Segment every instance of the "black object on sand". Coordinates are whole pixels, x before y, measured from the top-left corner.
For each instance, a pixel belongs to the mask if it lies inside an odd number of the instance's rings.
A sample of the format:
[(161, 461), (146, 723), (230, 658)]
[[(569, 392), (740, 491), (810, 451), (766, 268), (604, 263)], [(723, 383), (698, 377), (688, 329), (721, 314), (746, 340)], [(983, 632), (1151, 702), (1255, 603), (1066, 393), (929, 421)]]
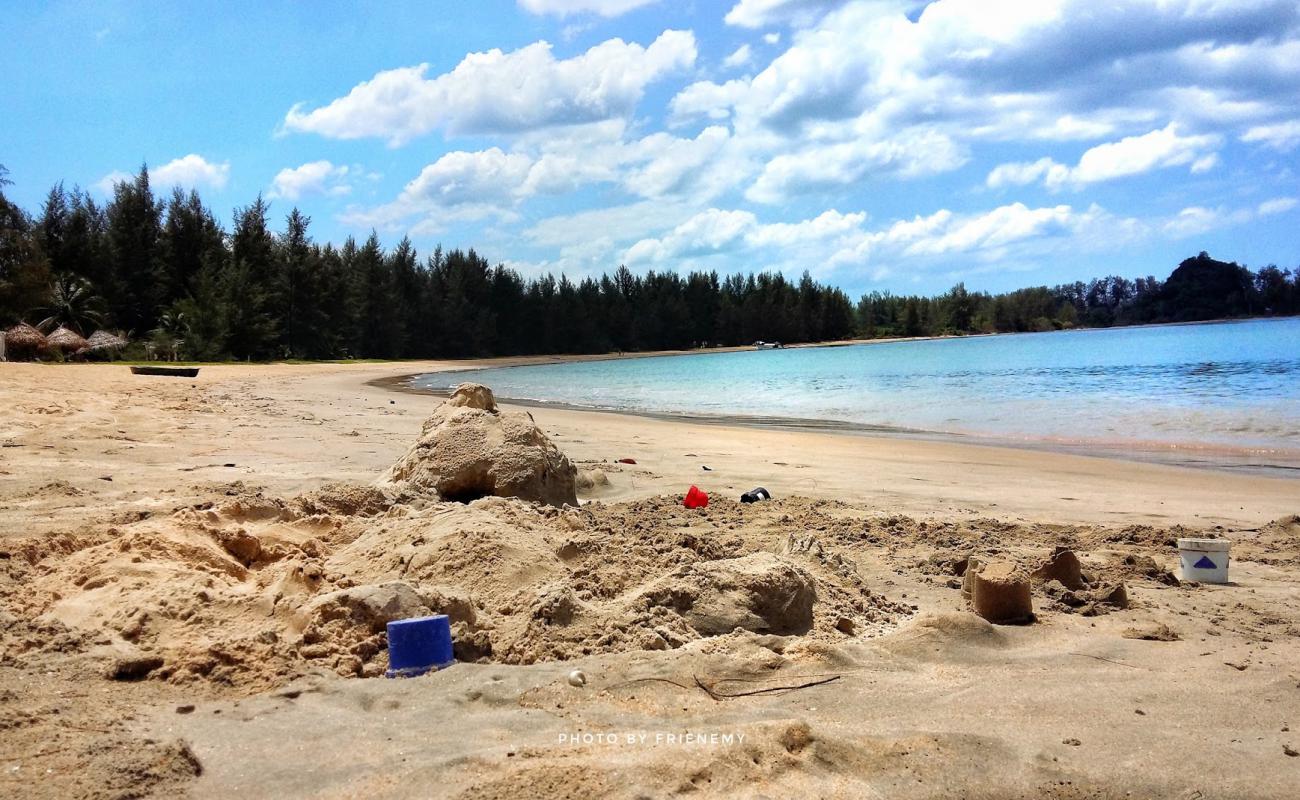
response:
[(131, 366), (130, 369), (133, 374), (143, 375), (179, 377), (196, 377), (199, 371), (199, 368), (181, 367), (149, 366)]
[(758, 487), (741, 495), (740, 501), (743, 503), (750, 503), (772, 499), (770, 493), (764, 487)]

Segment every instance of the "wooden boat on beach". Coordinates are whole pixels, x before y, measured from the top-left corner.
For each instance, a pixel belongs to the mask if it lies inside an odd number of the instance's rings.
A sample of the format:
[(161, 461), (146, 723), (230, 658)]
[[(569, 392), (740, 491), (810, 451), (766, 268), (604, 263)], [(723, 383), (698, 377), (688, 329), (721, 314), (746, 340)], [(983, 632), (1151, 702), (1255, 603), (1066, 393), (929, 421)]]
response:
[(198, 376), (199, 368), (195, 367), (142, 366), (131, 366), (130, 369), (133, 374), (143, 375), (179, 377), (192, 378)]

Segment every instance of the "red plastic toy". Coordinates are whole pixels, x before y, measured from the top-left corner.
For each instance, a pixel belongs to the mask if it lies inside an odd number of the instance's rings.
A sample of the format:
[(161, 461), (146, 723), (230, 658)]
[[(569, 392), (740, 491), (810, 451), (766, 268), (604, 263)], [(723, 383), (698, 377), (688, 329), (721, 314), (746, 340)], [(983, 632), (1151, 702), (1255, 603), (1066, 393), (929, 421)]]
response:
[(707, 507), (708, 503), (708, 495), (696, 486), (692, 485), (686, 494), (684, 501), (684, 505), (688, 508), (698, 508)]

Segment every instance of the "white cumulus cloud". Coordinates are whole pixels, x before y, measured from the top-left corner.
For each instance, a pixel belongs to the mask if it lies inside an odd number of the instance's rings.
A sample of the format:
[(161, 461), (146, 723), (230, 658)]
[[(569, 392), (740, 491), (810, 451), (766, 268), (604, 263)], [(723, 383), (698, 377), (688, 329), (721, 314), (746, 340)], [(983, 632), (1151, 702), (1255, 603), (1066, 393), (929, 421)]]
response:
[[(689, 86), (672, 105), (676, 117), (732, 118), (739, 131), (764, 126), (796, 137), (822, 126), (871, 115), (884, 136), (903, 127), (926, 124), (957, 140), (1083, 140), (1142, 133), (1175, 121), (1186, 130), (1208, 130), (1299, 110), (1300, 97), (1276, 88), (1300, 82), (1300, 8), (1291, 0), (1245, 0), (1239, 3), (1168, 0), (1158, 3), (1097, 3), (1092, 0), (1055, 0), (1043, 3), (936, 0), (917, 15), (913, 4), (865, 1), (836, 4), (812, 26), (793, 31), (793, 44), (753, 77), (724, 87), (706, 81)], [(777, 10), (821, 8), (823, 4), (775, 0), (741, 0), (729, 14), (735, 24), (765, 24)]]
[(416, 207), (428, 205), (444, 207), (507, 204), (514, 200), (533, 166), (532, 160), (527, 155), (504, 152), (494, 147), (484, 151), (474, 152), (456, 151), (445, 154), (435, 162), (423, 168), (419, 175), (407, 184), (399, 198), (400, 202)]
[(1067, 205), (1031, 209), (1020, 202), (993, 209), (987, 213), (963, 219), (948, 226), (941, 232), (917, 239), (906, 246), (908, 254), (940, 255), (1003, 247), (1029, 238), (1067, 232), (1076, 218), (1074, 210)]
[(950, 171), (963, 165), (968, 157), (964, 149), (944, 134), (929, 130), (903, 131), (892, 139), (877, 141), (864, 138), (828, 145), (814, 145), (790, 154), (778, 155), (767, 163), (759, 177), (746, 192), (746, 197), (754, 202), (779, 203), (791, 196), (848, 187), (874, 175), (910, 178)]
[(696, 82), (676, 94), (670, 102), (670, 109), (674, 121), (681, 121), (700, 116), (716, 120), (727, 118), (731, 113), (731, 108), (749, 92), (748, 81), (732, 80), (720, 85), (709, 81)]
[(797, 250), (801, 256), (808, 256), (807, 248), (838, 242), (859, 231), (867, 216), (864, 212), (842, 213), (835, 209), (827, 210), (815, 218), (794, 222), (761, 223), (751, 211), (710, 208), (692, 216), (661, 236), (642, 239), (630, 247), (623, 256), (628, 265), (655, 264), (734, 251), (760, 252), (769, 258)]
[(724, 21), (729, 25), (753, 29), (780, 23), (808, 24), (833, 7), (843, 4), (844, 0), (740, 0), (725, 16)]
[(748, 65), (753, 60), (753, 55), (749, 44), (745, 43), (739, 47), (724, 59), (723, 66), (729, 68), (741, 68)]
[(823, 277), (839, 269), (867, 270), (878, 278), (906, 266), (913, 271), (940, 270), (952, 275), (988, 270), (1006, 260), (1031, 267), (1035, 259), (1051, 252), (1113, 249), (1148, 234), (1151, 227), (1140, 220), (1114, 216), (1095, 204), (1081, 210), (1065, 204), (1035, 208), (1016, 202), (979, 212), (959, 213), (944, 209), (870, 229), (866, 212), (843, 213), (834, 208), (802, 221), (763, 223), (749, 210), (711, 208), (697, 213), (660, 234), (639, 239), (622, 253), (622, 260), (630, 266), (682, 269), (699, 266), (698, 261), (738, 259), (743, 263), (794, 272), (807, 268)]
[(498, 49), (467, 55), (452, 71), (430, 78), (427, 64), (383, 71), (326, 105), (308, 111), (299, 103), (284, 117), (286, 131), (308, 132), (339, 139), (382, 138), (394, 147), (439, 129), (450, 135), (515, 133), (547, 127), (590, 123), (631, 114), (649, 84), (693, 65), (697, 55), (696, 41), (691, 31), (666, 30), (647, 47), (617, 39), (609, 39), (570, 59), (556, 60), (549, 42), (538, 42), (506, 54)]
[(853, 266), (874, 265), (877, 274), (884, 274), (904, 263), (914, 264), (918, 268), (943, 264), (949, 271), (954, 264), (985, 264), (1010, 263), (1059, 250), (1102, 249), (1114, 247), (1145, 233), (1145, 226), (1138, 220), (1115, 217), (1096, 205), (1080, 210), (1067, 205), (1032, 208), (1018, 201), (982, 212), (956, 213), (948, 209), (893, 222), (887, 226), (846, 239), (844, 246), (830, 257), (830, 264)]
[(630, 264), (665, 261), (665, 259), (707, 255), (728, 249), (743, 238), (746, 233), (757, 226), (757, 219), (753, 213), (741, 210), (723, 210), (712, 208), (697, 214), (675, 228), (662, 238), (640, 240), (628, 250), (625, 260)]
[(350, 193), (352, 187), (344, 181), (349, 173), (349, 167), (342, 165), (335, 165), (326, 159), (307, 163), (295, 168), (285, 168), (279, 171), (272, 181), (269, 197), (296, 200), (312, 195), (342, 196)]
[[(219, 163), (211, 162), (198, 154), (189, 154), (166, 163), (161, 166), (149, 168), (150, 184), (155, 188), (178, 187), (189, 189), (205, 188), (222, 189), (228, 184), (230, 171), (229, 161)], [(111, 194), (116, 183), (133, 180), (134, 175), (119, 171), (113, 171), (102, 178), (94, 185), (106, 194)]]
[(1220, 144), (1221, 137), (1214, 135), (1180, 136), (1175, 123), (1170, 123), (1165, 128), (1093, 147), (1083, 154), (1077, 166), (1071, 169), (1066, 180), (1078, 184), (1094, 183), (1144, 173), (1157, 168), (1202, 163), (1209, 151)]
[(1284, 122), (1252, 127), (1241, 136), (1241, 141), (1249, 143), (1262, 143), (1281, 152), (1288, 152), (1300, 144), (1300, 119)]
[(522, 189), (534, 164), (530, 157), (493, 147), (481, 152), (454, 151), (447, 153), (422, 169), (418, 176), (409, 181), (395, 200), (372, 209), (351, 209), (343, 215), (344, 221), (354, 225), (399, 230), (415, 217), (419, 219), (410, 230), (431, 231), (444, 220), (471, 220), (489, 217), (508, 217), (523, 194)]
[(721, 126), (712, 126), (704, 129), (695, 139), (683, 139), (664, 133), (651, 134), (627, 148), (621, 156), (625, 165), (623, 183), (629, 192), (646, 197), (655, 197), (678, 193), (697, 191), (710, 196), (726, 188), (735, 173), (734, 163), (722, 157), (730, 138), (727, 129)]
[(1011, 186), (1022, 186), (1032, 184), (1042, 180), (1058, 185), (1068, 174), (1068, 168), (1055, 162), (1051, 158), (1045, 157), (1033, 162), (1020, 162), (1000, 164), (990, 171), (986, 179), (986, 186), (996, 189)]
[(1017, 162), (998, 165), (987, 176), (986, 183), (991, 189), (1015, 185), (1027, 185), (1041, 180), (1049, 189), (1058, 189), (1068, 185), (1076, 187), (1142, 174), (1156, 169), (1187, 165), (1192, 173), (1202, 173), (1219, 164), (1219, 155), (1213, 150), (1222, 143), (1222, 137), (1212, 134), (1182, 136), (1173, 122), (1164, 128), (1092, 147), (1083, 153), (1077, 165), (1071, 168), (1046, 157), (1033, 162)]
[(208, 187), (215, 189), (223, 189), (229, 180), (230, 166), (229, 162), (213, 163), (196, 154), (188, 154), (150, 171), (152, 181), (159, 185), (166, 186), (174, 185), (187, 188)]
[(1277, 214), (1284, 213), (1293, 209), (1300, 205), (1300, 200), (1293, 197), (1278, 197), (1260, 203), (1257, 208), (1257, 213), (1261, 216), (1267, 216)]

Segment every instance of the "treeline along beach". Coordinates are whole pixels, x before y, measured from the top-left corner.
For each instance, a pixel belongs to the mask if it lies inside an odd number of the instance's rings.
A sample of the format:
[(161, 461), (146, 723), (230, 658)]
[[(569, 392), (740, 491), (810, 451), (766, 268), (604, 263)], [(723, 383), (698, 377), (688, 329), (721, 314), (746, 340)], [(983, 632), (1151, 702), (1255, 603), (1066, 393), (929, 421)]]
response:
[(842, 290), (814, 281), (806, 270), (797, 282), (773, 272), (721, 276), (714, 272), (634, 274), (623, 266), (597, 278), (546, 275), (528, 278), (502, 265), (493, 266), (472, 248), (419, 254), (408, 238), (386, 249), (374, 232), (361, 243), (350, 237), (339, 246), (312, 241), (309, 218), (293, 208), (274, 231), (270, 206), (260, 197), (235, 212), (228, 232), (195, 191), (156, 196), (144, 166), (133, 179), (116, 184), (112, 198), (101, 204), (85, 191), (54, 186), (40, 209), (29, 213), (3, 196), (4, 173), (0, 171), (0, 326), (23, 322), (66, 327), (85, 335), (98, 328), (118, 329), (136, 342), (198, 360), (242, 359), (425, 358), (678, 349), (709, 345), (738, 345), (763, 340), (793, 343), (843, 339), (1052, 330), (1300, 313), (1300, 271), (1267, 266), (1257, 271), (1201, 253), (1182, 262), (1167, 279), (1114, 277), (995, 294), (968, 291), (962, 283), (936, 298), (871, 292), (854, 303)]

